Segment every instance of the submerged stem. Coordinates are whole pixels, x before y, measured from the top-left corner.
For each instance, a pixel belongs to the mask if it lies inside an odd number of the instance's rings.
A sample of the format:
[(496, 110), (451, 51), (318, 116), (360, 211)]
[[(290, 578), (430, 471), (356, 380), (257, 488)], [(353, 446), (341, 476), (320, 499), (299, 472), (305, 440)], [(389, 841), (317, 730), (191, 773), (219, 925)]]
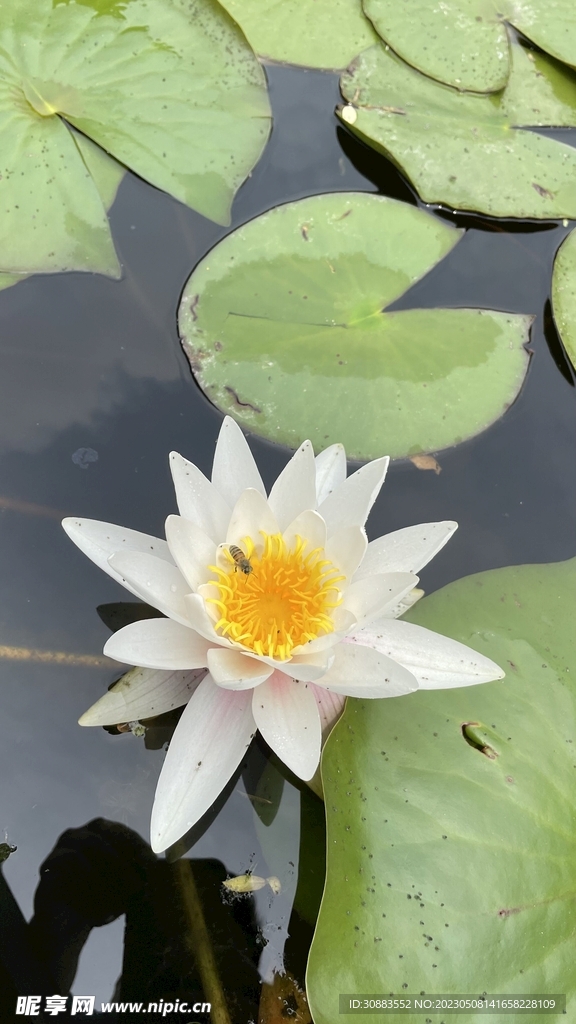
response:
[(190, 943), (197, 966), (206, 999), (211, 1003), (211, 1024), (233, 1024), (228, 1011), (224, 990), (222, 986), (214, 953), (212, 941), (207, 927), (202, 906), (194, 877), (190, 860), (183, 858), (176, 862), (173, 866), (180, 889), (188, 927)]

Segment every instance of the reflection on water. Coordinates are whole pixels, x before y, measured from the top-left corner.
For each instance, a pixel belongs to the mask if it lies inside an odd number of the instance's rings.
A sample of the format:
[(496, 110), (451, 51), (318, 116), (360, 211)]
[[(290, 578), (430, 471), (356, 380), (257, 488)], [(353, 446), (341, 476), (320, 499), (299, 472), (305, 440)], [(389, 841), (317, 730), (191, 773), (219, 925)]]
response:
[[(30, 279), (0, 294), (0, 670), (0, 777), (2, 781), (0, 829), (17, 848), (2, 870), (25, 919), (31, 918), (39, 868), (64, 832), (100, 818), (125, 828), (147, 842), (151, 805), (168, 732), (156, 742), (76, 726), (77, 719), (123, 670), (100, 656), (110, 630), (95, 609), (125, 600), (125, 591), (74, 549), (59, 526), (60, 515), (89, 516), (162, 536), (165, 517), (176, 510), (166, 454), (175, 448), (208, 473), (221, 417), (196, 388), (177, 340), (175, 317), (180, 290), (192, 267), (226, 231), (127, 175), (110, 218), (126, 276), (119, 283), (77, 274)], [(547, 348), (542, 328), (553, 256), (567, 228), (517, 231), (467, 217), (468, 233), (454, 253), (405, 296), (397, 306), (478, 305), (534, 314), (533, 357), (526, 387), (510, 412), (482, 436), (437, 456), (442, 473), (419, 472), (410, 462), (393, 466), (368, 526), (373, 536), (425, 520), (458, 519), (461, 529), (422, 577), (427, 591), (468, 573), (505, 564), (562, 559), (575, 554), (570, 522), (576, 505), (574, 472), (573, 389)], [(318, 810), (304, 810), (298, 790), (285, 783), (276, 814), (266, 821), (267, 796), (257, 789), (264, 769), (260, 748), (229, 787), (220, 810), (186, 856), (201, 864), (197, 884), (223, 924), (219, 941), (237, 956), (229, 977), (247, 979), (242, 1024), (258, 1013), (257, 967), (267, 981), (281, 964), (286, 937), (285, 961), (300, 980), (312, 925), (305, 916), (317, 894), (320, 868), (306, 855), (316, 895), (303, 897), (298, 876), (300, 813), (320, 819)], [(282, 68), (268, 68), (276, 119), (269, 151), (235, 200), (235, 225), (281, 201), (331, 189), (377, 190), (409, 200), (411, 193), (395, 169), (338, 128), (330, 113), (338, 101), (337, 76)], [(146, 948), (145, 935), (181, 943), (170, 863), (145, 859), (155, 880), (127, 923), (125, 965), (116, 964), (137, 1000), (145, 997), (140, 988), (152, 978), (170, 994), (158, 945)], [(283, 890), (276, 896), (269, 887), (231, 902), (222, 899), (221, 880), (248, 872), (280, 878)], [(267, 483), (275, 478), (289, 454), (256, 438), (251, 444)], [(87, 992), (102, 980), (98, 965), (83, 961), (82, 984)], [(147, 976), (125, 973), (129, 957), (147, 963)], [(15, 651), (72, 654), (70, 660), (10, 654)], [(301, 911), (289, 921), (293, 900)], [(324, 852), (320, 833), (315, 848)]]

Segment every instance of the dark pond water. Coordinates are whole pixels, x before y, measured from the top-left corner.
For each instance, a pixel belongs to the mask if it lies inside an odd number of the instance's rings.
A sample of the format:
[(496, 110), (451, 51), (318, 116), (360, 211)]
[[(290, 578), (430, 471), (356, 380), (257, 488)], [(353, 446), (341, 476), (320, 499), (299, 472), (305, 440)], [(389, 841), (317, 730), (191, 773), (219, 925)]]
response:
[[(175, 448), (208, 473), (221, 417), (197, 389), (177, 338), (175, 317), (180, 291), (195, 264), (226, 232), (128, 174), (111, 213), (113, 233), (125, 272), (121, 282), (76, 274), (30, 279), (0, 294), (0, 561), (1, 615), (0, 754), (2, 786), (0, 829), (18, 849), (4, 865), (4, 876), (25, 918), (31, 918), (39, 868), (62, 833), (98, 818), (121, 824), (146, 840), (153, 795), (167, 732), (143, 739), (77, 727), (77, 718), (119, 674), (115, 664), (43, 661), (37, 651), (99, 658), (111, 621), (119, 622), (127, 593), (85, 559), (66, 538), (58, 522), (63, 515), (87, 516), (162, 535), (164, 519), (175, 507), (166, 453)], [(549, 292), (553, 255), (569, 228), (561, 224), (517, 224), (456, 215), (452, 220), (469, 228), (457, 250), (403, 298), (397, 307), (478, 306), (535, 314), (528, 381), (516, 403), (500, 422), (472, 441), (438, 455), (442, 473), (420, 472), (410, 463), (395, 463), (368, 525), (372, 536), (418, 522), (448, 518), (461, 523), (455, 539), (421, 576), (427, 592), (472, 572), (515, 563), (562, 560), (575, 554), (574, 511), (576, 505), (574, 384), (550, 317)], [(91, 932), (73, 982), (73, 953), (58, 977), (75, 992), (108, 1001), (123, 970), (125, 999), (176, 996), (186, 954), (183, 946), (167, 966), (166, 951), (178, 945), (173, 875), (147, 862), (146, 853), (128, 833), (102, 825), (72, 835), (45, 877), (44, 903), (39, 899), (35, 950), (81, 943), (90, 922), (119, 918)], [(219, 896), (207, 912), (216, 923), (228, 984), (238, 999), (234, 1024), (257, 1020), (258, 973), (267, 980), (281, 966), (285, 937), (292, 932), (288, 961), (300, 979), (310, 929), (290, 917), (299, 859), (300, 792), (287, 783), (273, 826), (263, 826), (254, 812), (253, 792), (263, 761), (257, 748), (244, 775), (234, 780), (222, 808), (191, 849), (198, 887)], [(415, 202), (414, 194), (392, 165), (376, 157), (339, 127), (332, 110), (339, 100), (337, 75), (268, 67), (275, 126), (265, 157), (236, 198), (233, 227), (278, 203), (319, 192), (360, 189)], [(282, 878), (283, 892), (275, 897), (269, 888), (239, 901), (222, 902), (218, 880), (248, 871)], [(3, 931), (0, 949), (12, 972), (25, 972), (32, 993), (43, 970), (55, 978), (55, 963), (30, 965), (16, 939), (16, 916), (8, 941)], [(272, 481), (290, 453), (254, 438), (251, 444), (268, 483)], [(75, 892), (77, 917), (57, 918), (59, 892)], [(17, 912), (3, 889), (3, 921)], [(125, 967), (122, 963), (124, 911), (129, 907)]]

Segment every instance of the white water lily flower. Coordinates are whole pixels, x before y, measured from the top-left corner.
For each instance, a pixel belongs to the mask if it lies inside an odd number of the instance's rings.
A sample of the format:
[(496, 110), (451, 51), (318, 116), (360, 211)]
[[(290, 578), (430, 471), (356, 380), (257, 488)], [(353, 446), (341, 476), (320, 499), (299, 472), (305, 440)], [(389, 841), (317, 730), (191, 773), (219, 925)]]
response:
[(385, 457), (367, 464), (347, 478), (344, 448), (334, 444), (314, 459), (311, 443), (303, 442), (267, 495), (245, 437), (232, 418), (225, 419), (218, 439), (211, 482), (199, 469), (175, 453), (170, 460), (180, 515), (167, 517), (166, 542), (128, 529), (89, 520), (65, 519), (64, 529), (85, 554), (128, 589), (168, 617), (135, 622), (114, 633), (103, 651), (112, 658), (136, 666), (80, 719), (82, 725), (109, 725), (148, 717), (187, 704), (174, 733), (159, 780), (152, 814), (151, 847), (158, 853), (179, 840), (211, 806), (240, 763), (257, 729), (286, 765), (303, 780), (310, 780), (318, 767), (323, 736), (340, 712), (346, 695), (373, 698), (399, 696), (419, 689), (469, 685), (504, 677), (497, 664), (453, 640), (396, 618), (418, 597), (416, 573), (443, 547), (458, 525), (450, 521), (410, 527), (369, 543), (363, 526), (383, 483), (389, 460)]

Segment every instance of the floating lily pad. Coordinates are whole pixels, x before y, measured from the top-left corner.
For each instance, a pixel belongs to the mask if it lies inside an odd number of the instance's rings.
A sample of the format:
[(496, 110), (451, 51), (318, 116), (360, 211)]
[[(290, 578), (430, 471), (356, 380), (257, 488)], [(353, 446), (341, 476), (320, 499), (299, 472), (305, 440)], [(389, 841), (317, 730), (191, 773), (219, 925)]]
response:
[(460, 232), (413, 206), (365, 193), (340, 193), (317, 196), (279, 207), (242, 226), (219, 243), (197, 267), (185, 287), (179, 313), (180, 335), (199, 385), (219, 408), (235, 417), (244, 426), (272, 440), (295, 447), (307, 436), (319, 450), (339, 440), (353, 459), (371, 459), (386, 453), (396, 457), (443, 448), (481, 431), (500, 416), (517, 395), (526, 373), (528, 357), (524, 348), (531, 318), (478, 309), (417, 309), (389, 312), (384, 309), (441, 260), (458, 243)]
[(572, 365), (576, 370), (576, 229), (569, 234), (560, 247), (555, 258), (552, 282), (552, 309), (558, 331)]
[(512, 68), (508, 86), (499, 97), (464, 94), (436, 82), (408, 66), (381, 44), (362, 53), (341, 80), (342, 93), (350, 104), (339, 112), (352, 131), (373, 147), (389, 156), (408, 176), (425, 202), (441, 203), (451, 208), (477, 211), (494, 216), (532, 218), (576, 217), (576, 149), (517, 125), (576, 127), (576, 75), (545, 55), (531, 53), (516, 43), (511, 50)]
[[(348, 701), (347, 710), (328, 740), (322, 766), (328, 830), (327, 882), (309, 963), (308, 992), (315, 1024), (333, 1024), (338, 1015), (338, 993), (516, 993), (568, 993), (568, 1019), (553, 1013), (549, 1020), (572, 1019), (576, 994), (576, 969), (573, 952), (576, 929), (576, 634), (574, 630), (575, 560), (562, 563), (513, 567), (482, 573), (456, 582), (419, 603), (408, 615), (409, 620), (465, 642), (507, 669), (505, 681), (446, 691), (425, 691), (386, 701)], [(398, 1024), (413, 1017), (374, 1013), (373, 1024)], [(474, 1024), (478, 1016), (464, 1013), (448, 1018), (456, 1024)]]
[(227, 224), (233, 195), (259, 157), (268, 135), (270, 120), (264, 75), (240, 30), (214, 0), (139, 0), (54, 3), (50, 0), (4, 0), (0, 30), (0, 135), (1, 147), (0, 214), (1, 270), (20, 273), (74, 269), (119, 273), (105, 209), (106, 201), (94, 164), (105, 161), (106, 153), (86, 159), (86, 148), (69, 129), (69, 124), (140, 176), (216, 221)]
[(362, 50), (376, 41), (378, 37), (370, 22), (363, 12), (361, 0), (285, 0), (280, 4), (270, 4), (269, 0), (222, 0), (222, 4), (242, 28), (254, 50), (264, 58), (322, 69), (343, 68)]
[(506, 20), (546, 52), (571, 65), (576, 64), (576, 23), (573, 0), (522, 0), (522, 4), (512, 0), (446, 0), (440, 4), (424, 0), (363, 0), (364, 8), (379, 34), (402, 58), (429, 76), (464, 90), (487, 92), (498, 90), (505, 85), (510, 69), (509, 49)]

